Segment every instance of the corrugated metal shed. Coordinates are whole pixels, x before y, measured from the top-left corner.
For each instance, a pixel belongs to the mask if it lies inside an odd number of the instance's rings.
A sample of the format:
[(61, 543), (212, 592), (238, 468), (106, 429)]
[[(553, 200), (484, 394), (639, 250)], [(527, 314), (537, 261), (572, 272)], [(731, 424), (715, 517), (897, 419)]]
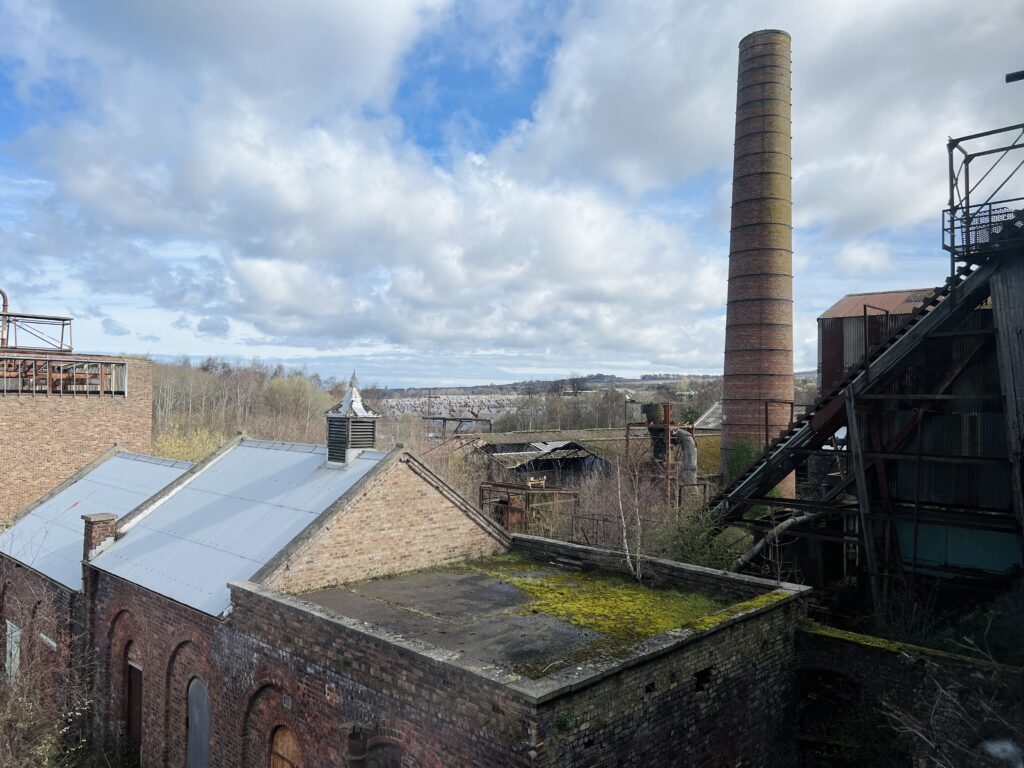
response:
[(157, 458), (125, 452), (121, 452), (111, 457), (35, 508), (13, 526), (0, 535), (0, 551), (68, 587), (76, 590), (81, 587), (81, 567), (84, 527), (83, 514), (110, 513), (120, 518), (181, 476), (190, 467), (190, 463)]
[[(909, 314), (923, 302), (934, 294), (936, 288), (921, 288), (869, 293), (859, 293), (846, 295), (821, 315), (818, 319), (856, 317), (863, 317), (865, 303), (866, 304), (886, 310), (893, 314)], [(875, 310), (869, 309), (869, 314), (876, 314)]]
[(379, 464), (385, 453), (366, 450), (344, 467), (325, 466), (325, 446), (244, 440), (185, 481), (176, 490), (126, 526), (127, 534), (92, 561), (96, 567), (210, 615), (219, 616), (230, 606), (228, 582), (249, 579), (312, 521)]
[(694, 430), (700, 430), (711, 431), (716, 430), (720, 431), (722, 428), (722, 402), (718, 401), (696, 420), (693, 425)]

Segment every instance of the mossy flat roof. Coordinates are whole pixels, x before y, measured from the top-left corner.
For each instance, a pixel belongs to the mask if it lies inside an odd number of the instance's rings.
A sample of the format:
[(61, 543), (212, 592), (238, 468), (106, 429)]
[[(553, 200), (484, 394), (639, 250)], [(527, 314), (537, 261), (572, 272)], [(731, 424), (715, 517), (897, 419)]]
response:
[(575, 665), (589, 665), (623, 661), (637, 654), (637, 645), (681, 627), (704, 631), (739, 613), (736, 599), (707, 592), (646, 586), (626, 576), (600, 571), (567, 570), (517, 554), (505, 554), (448, 566), (323, 589), (302, 595), (303, 599), (376, 628), (444, 650), (447, 660), (501, 671), (535, 680)]

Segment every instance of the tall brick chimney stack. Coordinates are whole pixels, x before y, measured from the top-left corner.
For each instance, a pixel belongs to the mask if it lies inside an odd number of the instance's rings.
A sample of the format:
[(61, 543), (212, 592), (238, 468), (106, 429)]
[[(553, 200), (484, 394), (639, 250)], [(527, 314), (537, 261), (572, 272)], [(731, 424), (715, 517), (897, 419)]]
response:
[[(749, 34), (739, 42), (739, 59), (725, 353), (721, 454), (723, 470), (728, 476), (731, 456), (746, 442), (761, 452), (765, 442), (765, 415), (767, 406), (769, 438), (773, 439), (789, 425), (794, 394), (792, 318), (791, 42), (789, 33), (777, 30), (762, 30)], [(795, 496), (792, 475), (779, 486), (783, 496)]]

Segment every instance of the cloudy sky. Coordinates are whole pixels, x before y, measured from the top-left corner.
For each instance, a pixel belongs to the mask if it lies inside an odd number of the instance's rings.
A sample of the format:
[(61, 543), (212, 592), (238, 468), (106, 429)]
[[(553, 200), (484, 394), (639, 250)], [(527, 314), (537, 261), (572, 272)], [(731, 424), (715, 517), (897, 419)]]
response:
[(777, 2), (450, 0), (168, 0), (164, 2), (0, 0), (0, 281), (17, 311), (74, 315), (76, 348), (89, 352), (212, 355), (289, 361), (331, 375), (358, 368), (362, 379), (390, 385), (488, 382), (589, 372), (721, 371), (737, 42), (755, 28), (782, 28), (793, 34), (796, 365), (815, 367), (815, 315), (847, 292), (937, 285), (948, 267), (940, 245), (940, 212), (947, 198), (945, 139), (1024, 119), (1024, 84), (1004, 85), (1004, 73), (1024, 68), (1024, 3), (974, 4), (944, 0)]

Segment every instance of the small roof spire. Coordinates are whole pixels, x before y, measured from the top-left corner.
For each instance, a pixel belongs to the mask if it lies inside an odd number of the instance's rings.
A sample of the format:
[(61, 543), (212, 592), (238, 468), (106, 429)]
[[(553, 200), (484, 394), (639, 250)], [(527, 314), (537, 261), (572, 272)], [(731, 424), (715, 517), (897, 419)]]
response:
[(353, 371), (349, 385), (341, 402), (333, 408), (326, 412), (326, 416), (354, 418), (379, 418), (378, 414), (364, 404), (359, 389), (355, 371)]

